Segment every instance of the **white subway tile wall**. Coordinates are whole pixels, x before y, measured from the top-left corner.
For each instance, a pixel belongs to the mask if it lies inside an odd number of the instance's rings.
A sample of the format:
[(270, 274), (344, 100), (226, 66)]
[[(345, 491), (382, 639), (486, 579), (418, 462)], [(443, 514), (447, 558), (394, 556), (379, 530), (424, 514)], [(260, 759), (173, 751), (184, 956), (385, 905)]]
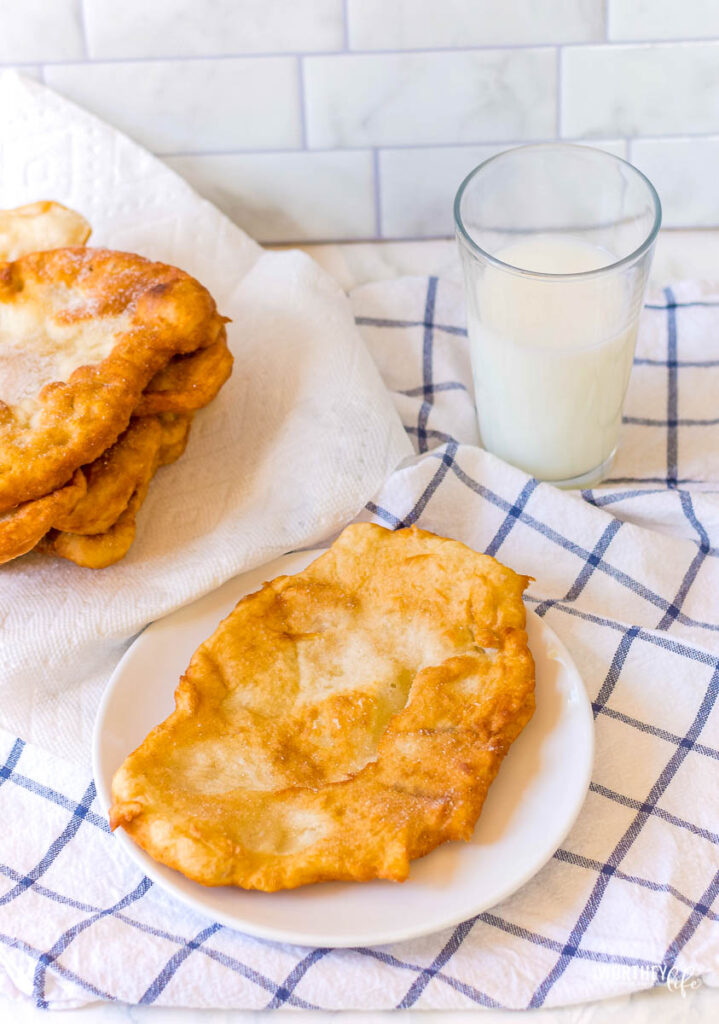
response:
[(388, 0), (347, 0), (349, 47), (360, 50), (409, 50), (423, 48), (460, 48), (496, 45), (522, 45), (599, 41), (604, 39), (604, 0)]
[(518, 143), (561, 139), (605, 148), (636, 163), (658, 186), (669, 227), (719, 226), (719, 0), (421, 0), (108, 0), (0, 0), (0, 66), (16, 67), (97, 113), (152, 149), (259, 240), (271, 242), (438, 237), (452, 232), (452, 201), (458, 184), (475, 163)]
[(88, 52), (92, 59), (119, 58), (211, 56), (259, 53), (335, 51), (343, 49), (344, 21), (342, 0), (288, 0), (284, 2), (269, 0), (131, 0), (85, 0)]
[(0, 0), (0, 63), (29, 63), (46, 61), (81, 59), (85, 54), (85, 46), (83, 37), (81, 0), (54, 0), (50, 3), (45, 0)]
[(166, 60), (95, 62), (46, 65), (45, 81), (64, 95), (92, 110), (157, 153), (200, 152), (299, 148), (301, 144), (299, 85), (295, 59), (291, 57), (254, 57), (198, 60)]
[[(458, 185), (477, 164), (508, 148), (506, 144), (495, 145), (431, 148), (413, 147), (383, 150), (380, 154), (380, 193), (381, 233), (387, 237), (396, 238), (449, 236), (453, 231), (453, 201)], [(595, 145), (622, 158), (627, 157), (627, 143), (623, 140), (605, 140)]]
[(477, 142), (497, 138), (530, 139), (554, 134), (556, 123), (556, 62), (552, 49), (529, 49), (456, 50), (451, 52), (356, 55), (309, 57), (305, 60), (305, 93), (307, 108), (307, 139), (309, 147), (324, 148), (364, 146), (425, 145)]
[(610, 0), (608, 34), (609, 40), (659, 40), (713, 38), (719, 36), (719, 3), (715, 0), (692, 0), (688, 3), (675, 0)]
[(271, 243), (308, 238), (333, 238), (370, 239), (376, 236), (376, 226), (373, 153), (367, 150), (327, 150), (223, 155), (197, 155), (166, 157), (167, 162), (202, 194), (212, 201), (254, 237)]
[(719, 138), (699, 139), (648, 139), (636, 140), (633, 145), (633, 163), (653, 181), (662, 198), (664, 227), (703, 227), (709, 224), (719, 225)]
[(563, 52), (562, 71), (561, 119), (563, 132), (585, 138), (618, 134), (629, 136), (719, 133), (719, 39), (718, 41), (605, 46), (567, 47)]

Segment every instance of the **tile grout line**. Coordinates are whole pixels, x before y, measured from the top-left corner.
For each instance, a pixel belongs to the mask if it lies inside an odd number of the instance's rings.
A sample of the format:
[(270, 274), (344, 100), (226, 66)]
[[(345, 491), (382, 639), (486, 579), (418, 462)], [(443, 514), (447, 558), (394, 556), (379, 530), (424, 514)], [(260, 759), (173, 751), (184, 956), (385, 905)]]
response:
[[(444, 242), (453, 242), (454, 240), (451, 229), (446, 233), (435, 233), (424, 235), (401, 235), (383, 236), (379, 239), (358, 236), (337, 238), (298, 238), (275, 240), (260, 237), (256, 239), (259, 243), (269, 247), (281, 246), (329, 245), (338, 243), (347, 244), (370, 244), (378, 240), (394, 244), (411, 243), (427, 241)], [(662, 231), (671, 233), (676, 232), (699, 230), (695, 228), (668, 227)], [(641, 482), (651, 482), (652, 478)], [(709, 227), (709, 232), (716, 229)], [(715, 228), (719, 228), (718, 223)]]
[[(301, 144), (299, 151), (308, 151), (307, 132), (306, 99), (304, 68), (304, 60), (301, 56), (297, 58), (297, 69), (298, 91)], [(296, 149), (289, 152), (299, 152)], [(261, 151), (248, 151), (251, 152), (263, 152)], [(189, 154), (192, 155), (201, 155), (199, 154)]]
[[(687, 45), (701, 45), (719, 48), (719, 36), (711, 37), (696, 37), (676, 40), (644, 39), (613, 41), (579, 41), (547, 42), (528, 44), (486, 44), (474, 46), (446, 47), (417, 47), (409, 49), (392, 49), (374, 50), (368, 49), (345, 51), (341, 49), (323, 50), (275, 50), (211, 54), (174, 54), (170, 56), (132, 56), (95, 58), (88, 61), (73, 59), (42, 60), (46, 65), (69, 66), (88, 63), (94, 64), (141, 63), (164, 63), (262, 59), (301, 56), (309, 58), (385, 57), (392, 58), (415, 55), (449, 55), (504, 51), (550, 52), (558, 46), (579, 50), (590, 48), (611, 51), (651, 46), (659, 50), (683, 47)], [(38, 61), (24, 60), (7, 63), (33, 65)]]
[(390, 236), (377, 238), (369, 237), (363, 237), (319, 238), (291, 239), (279, 241), (265, 239), (259, 236), (256, 240), (261, 244), (269, 247), (277, 246), (331, 245), (340, 243), (345, 244), (371, 244), (377, 241), (396, 243), (412, 243), (422, 241), (436, 241), (453, 242), (452, 233), (440, 235)]
[[(80, 0), (79, 7), (79, 15), (84, 51), (84, 56), (85, 62), (91, 62), (90, 48), (89, 41), (89, 36), (87, 26), (87, 17), (86, 0)], [(43, 82), (45, 79), (43, 66)]]
[(556, 92), (556, 110), (555, 115), (556, 119), (555, 132), (557, 140), (561, 140), (563, 136), (562, 127), (563, 86), (562, 53), (562, 46), (558, 45), (556, 51), (556, 63), (555, 72), (556, 80), (555, 84)]
[[(463, 149), (468, 151), (475, 148), (492, 147), (502, 147), (506, 148), (557, 141), (554, 136), (520, 139), (479, 140), (475, 142), (397, 143), (375, 146), (364, 144), (353, 146), (325, 146), (311, 147), (306, 151), (314, 153), (365, 153), (375, 148), (380, 152), (401, 152), (415, 150), (440, 150)], [(618, 135), (587, 138), (565, 138), (561, 141), (591, 147), (602, 143), (659, 142), (671, 141), (688, 142), (704, 141), (719, 142), (719, 134), (715, 132), (707, 135), (638, 136), (631, 137)], [(199, 150), (173, 150), (154, 154), (163, 158), (188, 157), (241, 156), (283, 154), (302, 152), (301, 148), (295, 147), (271, 147), (259, 149)]]
[(373, 175), (374, 200), (375, 214), (375, 235), (376, 239), (382, 239), (382, 216), (381, 193), (379, 151), (376, 147), (372, 151)]
[(342, 10), (343, 12), (343, 36), (344, 52), (350, 52), (349, 20), (349, 0), (343, 0)]

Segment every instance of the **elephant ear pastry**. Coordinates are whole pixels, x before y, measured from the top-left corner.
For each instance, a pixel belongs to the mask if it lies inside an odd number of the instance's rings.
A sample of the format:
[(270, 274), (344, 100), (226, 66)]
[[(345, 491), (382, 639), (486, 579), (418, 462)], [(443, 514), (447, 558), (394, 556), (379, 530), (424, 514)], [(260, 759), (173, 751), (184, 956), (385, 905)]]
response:
[(50, 529), (56, 520), (66, 514), (70, 515), (87, 493), (87, 480), (82, 470), (78, 469), (68, 484), (44, 497), (25, 502), (8, 512), (0, 513), (0, 565), (32, 550)]
[(510, 745), (530, 719), (534, 708), (534, 663), (528, 649), (522, 595), (529, 579), (460, 543), (413, 528), (393, 532), (367, 523), (348, 526), (329, 550), (296, 576), (279, 576), (243, 600), (196, 651), (176, 690), (176, 709), (118, 769), (112, 784), (111, 828), (121, 827), (152, 857), (202, 884), (274, 891), (326, 880), (406, 879), (412, 859), (423, 856), (445, 841), (470, 838), (489, 788)]
[(42, 553), (64, 558), (84, 568), (101, 569), (114, 564), (127, 554), (135, 538), (138, 513), (145, 499), (152, 479), (158, 468), (173, 462), (183, 454), (189, 436), (192, 415), (161, 414), (133, 419), (129, 427), (111, 449), (83, 471), (87, 481), (87, 490), (69, 514), (54, 520), (53, 527), (39, 542), (36, 549)]
[(174, 357), (191, 353), (224, 340), (224, 323), (208, 291), (184, 271), (131, 254), (91, 248), (64, 248), (28, 254), (13, 262), (0, 263), (0, 513), (65, 486), (79, 467), (88, 464), (107, 450), (127, 427), (149, 383)]
[(176, 356), (154, 376), (145, 389), (134, 415), (145, 416), (161, 413), (190, 414), (207, 405), (214, 399), (232, 372), (233, 358), (227, 343), (224, 325), (217, 340), (208, 346), (190, 354)]
[(31, 252), (84, 245), (91, 233), (91, 227), (82, 215), (54, 201), (39, 201), (9, 210), (0, 210), (0, 261), (12, 260)]

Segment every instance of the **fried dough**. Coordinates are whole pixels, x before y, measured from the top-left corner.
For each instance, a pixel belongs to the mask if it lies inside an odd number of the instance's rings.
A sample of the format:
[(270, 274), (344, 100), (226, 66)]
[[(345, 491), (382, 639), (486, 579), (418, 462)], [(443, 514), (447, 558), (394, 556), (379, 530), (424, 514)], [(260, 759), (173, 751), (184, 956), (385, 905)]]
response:
[(162, 442), (159, 449), (156, 469), (176, 461), (184, 452), (188, 442), (193, 416), (192, 414), (161, 414), (160, 419), (163, 426)]
[(59, 556), (84, 568), (99, 569), (106, 568), (123, 558), (129, 550), (135, 538), (137, 513), (147, 495), (149, 480), (134, 492), (127, 506), (116, 522), (104, 533), (93, 535), (82, 535), (53, 530), (37, 544), (38, 552)]
[(270, 891), (326, 880), (406, 879), (410, 862), (448, 840), (470, 838), (488, 790), (509, 747), (534, 712), (534, 666), (527, 644), (522, 593), (529, 580), (461, 544), (414, 528), (392, 532), (373, 524), (350, 525), (326, 553), (294, 577), (281, 576), (242, 600), (194, 655), (176, 690), (176, 709), (126, 760), (112, 780), (111, 828), (121, 827), (155, 859), (206, 885), (231, 885)]
[(149, 383), (142, 395), (135, 414), (141, 416), (158, 413), (186, 413), (193, 412), (209, 404), (232, 373), (233, 358), (227, 345), (226, 333), (223, 327), (222, 336), (211, 345), (188, 355), (174, 357)]
[(87, 482), (87, 492), (76, 505), (64, 515), (59, 516), (50, 524), (58, 530), (81, 534), (98, 534), (109, 530), (117, 521), (126, 508), (132, 496), (142, 482), (152, 476), (163, 435), (162, 425), (157, 417), (132, 418), (129, 426), (112, 447), (83, 469)]
[[(184, 451), (189, 435), (192, 416), (164, 414), (132, 421), (131, 426), (117, 443), (107, 465), (100, 467), (95, 478), (87, 469), (89, 506), (79, 502), (83, 529), (71, 531), (60, 523), (76, 523), (75, 509), (67, 518), (55, 522), (55, 529), (50, 530), (37, 545), (38, 551), (67, 559), (84, 568), (101, 569), (117, 562), (127, 554), (135, 538), (137, 514), (147, 495), (150, 483), (157, 469), (178, 459)], [(122, 490), (112, 488), (113, 478), (121, 481)], [(128, 488), (127, 500), (118, 508)], [(102, 529), (93, 529), (102, 524)]]
[(79, 466), (93, 461), (107, 449), (126, 428), (146, 386), (174, 356), (210, 346), (222, 337), (223, 322), (208, 291), (183, 271), (130, 254), (98, 249), (70, 248), (29, 254), (11, 263), (0, 264), (0, 512), (60, 488)]
[[(0, 516), (0, 564), (21, 556), (37, 545), (50, 530), (104, 536), (117, 524), (133, 498), (136, 512), (145, 496), (149, 483), (158, 467), (174, 461), (182, 454), (186, 445), (192, 417), (188, 415), (163, 414), (132, 420), (128, 428), (111, 449), (93, 463), (78, 470), (70, 483), (44, 497), (26, 502)], [(107, 550), (120, 551), (117, 539), (117, 530)], [(128, 523), (135, 518), (125, 515), (123, 536), (128, 537)], [(100, 540), (87, 549), (99, 550)], [(74, 543), (77, 550), (82, 551), (80, 540)], [(90, 559), (94, 562), (99, 560), (96, 555)], [(143, 494), (138, 502), (137, 493)]]
[(53, 201), (39, 201), (9, 210), (0, 210), (0, 262), (17, 259), (27, 253), (64, 247), (84, 245), (91, 233), (91, 226), (79, 213)]
[(9, 512), (0, 515), (0, 564), (7, 562), (31, 550), (55, 522), (56, 518), (73, 509), (82, 498), (86, 491), (86, 480), (82, 470), (77, 470), (68, 484), (44, 497), (21, 504)]

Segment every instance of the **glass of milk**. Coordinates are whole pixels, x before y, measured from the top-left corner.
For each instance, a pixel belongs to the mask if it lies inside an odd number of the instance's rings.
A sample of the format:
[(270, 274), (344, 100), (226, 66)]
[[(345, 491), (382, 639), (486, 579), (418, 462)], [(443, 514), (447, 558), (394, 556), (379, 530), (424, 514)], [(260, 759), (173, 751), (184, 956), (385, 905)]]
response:
[(563, 487), (590, 487), (608, 473), (618, 444), (624, 400), (632, 367), (636, 337), (661, 211), (658, 195), (649, 180), (628, 162), (595, 148), (565, 144), (542, 144), (516, 148), (497, 155), (474, 169), (459, 187), (455, 202), (455, 223), (465, 278), (468, 330), (480, 432), (484, 448), (538, 478)]

